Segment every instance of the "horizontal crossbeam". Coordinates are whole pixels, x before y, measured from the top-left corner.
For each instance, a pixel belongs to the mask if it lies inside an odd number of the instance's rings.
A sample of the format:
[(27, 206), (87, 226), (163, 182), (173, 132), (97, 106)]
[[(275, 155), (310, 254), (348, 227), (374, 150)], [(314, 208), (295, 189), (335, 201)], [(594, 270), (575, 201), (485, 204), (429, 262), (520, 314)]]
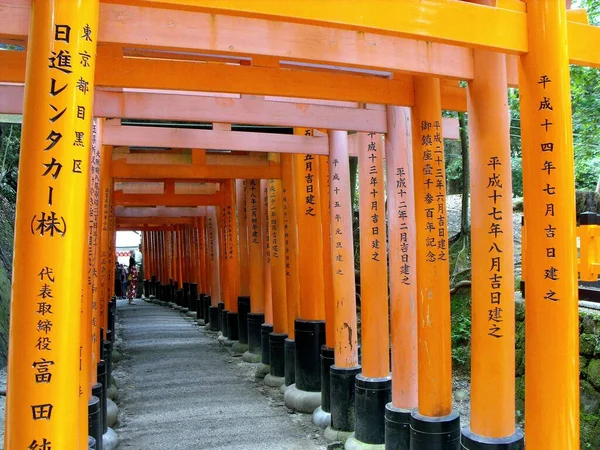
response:
[[(337, 8), (336, 3), (313, 0), (306, 2), (237, 1), (162, 0), (155, 2), (129, 0), (129, 6), (102, 2), (100, 12), (99, 43), (121, 45), (126, 47), (172, 49), (224, 55), (231, 57), (273, 56), (282, 60), (382, 70), (422, 73), (468, 80), (473, 78), (472, 51), (466, 47), (489, 48), (506, 53), (521, 54), (527, 51), (526, 14), (519, 2), (499, 1), (499, 9), (453, 0), (433, 0), (426, 2), (411, 0), (391, 2), (383, 0), (368, 2), (353, 0), (344, 3), (345, 8)], [(580, 22), (580, 17), (568, 14), (569, 54), (572, 63), (600, 67), (600, 29)], [(29, 26), (30, 0), (4, 0), (0, 6), (0, 39), (25, 42)], [(220, 14), (172, 8), (183, 3), (198, 5)], [(161, 3), (155, 7), (142, 6), (151, 3)], [(457, 45), (440, 43), (451, 42)]]
[[(373, 33), (357, 33), (351, 30), (293, 23), (283, 23), (269, 20), (238, 17), (156, 7), (110, 4), (105, 2), (100, 5), (100, 27), (98, 32), (100, 45), (115, 44), (130, 48), (153, 48), (226, 55), (232, 57), (273, 56), (282, 60), (319, 64), (341, 65), (349, 67), (431, 74), (462, 79), (471, 79), (473, 75), (472, 55), (470, 49)], [(30, 0), (4, 0), (0, 6), (0, 39), (16, 39), (25, 44), (29, 28)]]
[(483, 6), (456, 0), (398, 0), (394, 1), (384, 0), (345, 0), (342, 8), (338, 2), (324, 2), (320, 0), (305, 0), (301, 2), (285, 1), (255, 0), (147, 0), (138, 3), (186, 6), (194, 7), (200, 11), (212, 14), (228, 14), (237, 16), (275, 20), (348, 29), (363, 32), (374, 32), (394, 35), (433, 42), (444, 43), (487, 49), (509, 53), (524, 53), (528, 51), (526, 29), (526, 14), (519, 11)]
[(116, 181), (133, 180), (143, 180), (148, 181), (160, 179), (191, 180), (213, 180), (236, 179), (281, 179), (281, 170), (279, 165), (264, 166), (214, 165), (188, 164), (172, 164), (168, 165), (154, 164), (129, 164), (123, 160), (114, 160), (112, 163), (112, 176)]
[(103, 132), (103, 141), (104, 145), (136, 147), (191, 148), (201, 148), (215, 150), (266, 152), (305, 153), (326, 154), (328, 150), (328, 141), (326, 137), (316, 137), (284, 134), (249, 132), (156, 127), (140, 126), (106, 126)]
[[(191, 122), (215, 122), (260, 125), (352, 130), (368, 132), (387, 132), (385, 109), (362, 109), (355, 107), (315, 104), (309, 102), (291, 102), (252, 98), (229, 98), (181, 94), (142, 92), (116, 92), (97, 89), (95, 96), (94, 117), (111, 118), (182, 121)], [(22, 85), (0, 85), (0, 114), (22, 114), (24, 89)]]
[(160, 206), (183, 207), (208, 206), (214, 206), (222, 204), (224, 200), (223, 195), (219, 193), (207, 195), (179, 194), (172, 194), (168, 193), (160, 194), (128, 194), (121, 191), (114, 191), (113, 198), (115, 205), (124, 206)]
[(205, 216), (206, 214), (206, 207), (129, 207), (117, 206), (115, 209), (115, 215), (121, 223), (145, 222), (145, 223), (166, 224), (170, 223), (168, 219), (182, 219)]
[[(99, 56), (97, 60), (96, 77), (95, 82), (97, 87), (128, 89), (173, 90), (258, 95), (267, 95), (310, 99), (339, 100), (366, 103), (412, 106), (414, 102), (413, 76), (404, 74), (397, 74), (392, 78), (350, 74), (342, 72), (330, 72), (274, 68), (252, 67), (239, 65), (207, 64), (196, 62)], [(25, 83), (26, 53), (14, 51), (0, 51), (0, 83)], [(466, 111), (466, 92), (455, 84), (446, 83), (442, 87), (442, 108), (450, 110)]]

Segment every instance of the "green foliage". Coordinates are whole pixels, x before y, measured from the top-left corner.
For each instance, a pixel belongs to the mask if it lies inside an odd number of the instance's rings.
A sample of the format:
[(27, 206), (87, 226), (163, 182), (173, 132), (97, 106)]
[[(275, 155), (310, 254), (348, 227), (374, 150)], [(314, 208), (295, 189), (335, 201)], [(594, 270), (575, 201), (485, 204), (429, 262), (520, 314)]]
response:
[(578, 189), (595, 190), (598, 181), (600, 164), (600, 122), (597, 117), (600, 110), (600, 71), (591, 67), (571, 66), (571, 91), (572, 103), (576, 185)]
[(14, 203), (16, 199), (18, 168), (21, 131), (21, 124), (14, 124), (0, 123), (0, 196), (6, 198), (9, 202)]
[(515, 156), (511, 158), (512, 187), (513, 191), (513, 196), (518, 197), (523, 197), (523, 187), (522, 164), (522, 160), (520, 156)]
[(453, 363), (456, 369), (463, 371), (469, 371), (470, 367), (471, 345), (470, 347), (471, 327), (471, 293), (470, 289), (460, 290), (452, 296), (451, 300), (452, 328), (451, 332), (452, 352)]

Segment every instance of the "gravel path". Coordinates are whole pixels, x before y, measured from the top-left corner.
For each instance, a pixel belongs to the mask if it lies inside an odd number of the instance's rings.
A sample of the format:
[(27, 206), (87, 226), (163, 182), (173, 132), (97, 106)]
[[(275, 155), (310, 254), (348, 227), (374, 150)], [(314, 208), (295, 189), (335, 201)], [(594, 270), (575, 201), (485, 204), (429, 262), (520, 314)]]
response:
[(115, 375), (119, 389), (119, 424), (114, 430), (119, 434), (120, 448), (155, 450), (186, 450), (200, 448), (242, 450), (268, 449), (273, 450), (318, 450), (326, 447), (309, 416), (289, 413), (283, 405), (282, 393), (271, 390), (267, 391), (262, 384), (249, 377), (248, 367), (234, 358), (211, 336), (176, 311), (137, 300), (133, 306), (121, 300), (118, 305), (122, 331), (124, 359)]

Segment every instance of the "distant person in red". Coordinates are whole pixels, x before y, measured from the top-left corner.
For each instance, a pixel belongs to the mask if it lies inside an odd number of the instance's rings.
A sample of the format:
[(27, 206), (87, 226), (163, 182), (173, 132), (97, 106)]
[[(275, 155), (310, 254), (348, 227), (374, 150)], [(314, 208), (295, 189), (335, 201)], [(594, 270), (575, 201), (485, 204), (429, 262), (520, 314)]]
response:
[(135, 298), (137, 286), (138, 276), (138, 272), (133, 251), (132, 250), (129, 260), (129, 268), (127, 277), (128, 283), (128, 290), (127, 295), (129, 304), (133, 304), (133, 299)]

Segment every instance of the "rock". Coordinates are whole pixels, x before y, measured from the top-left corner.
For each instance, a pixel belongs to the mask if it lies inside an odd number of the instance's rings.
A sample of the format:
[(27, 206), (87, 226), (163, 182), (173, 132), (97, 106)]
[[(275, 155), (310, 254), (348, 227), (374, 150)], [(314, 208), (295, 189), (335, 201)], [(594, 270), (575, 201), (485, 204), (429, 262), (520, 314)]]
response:
[(112, 428), (108, 427), (107, 431), (103, 436), (103, 450), (114, 450), (118, 445), (118, 437), (114, 430)]
[(588, 414), (594, 414), (598, 412), (600, 407), (600, 395), (588, 381), (582, 380), (580, 384), (580, 392), (581, 410)]
[(117, 421), (118, 415), (118, 408), (116, 404), (111, 400), (107, 398), (107, 421), (108, 427), (113, 427)]
[(580, 355), (580, 360), (579, 364), (580, 370), (580, 374), (581, 378), (585, 379), (587, 374), (587, 366), (589, 362), (589, 359), (585, 357)]
[(525, 410), (525, 405), (524, 401), (525, 393), (525, 381), (524, 377), (519, 377), (515, 379), (516, 395), (516, 414), (519, 422), (524, 418)]
[(582, 314), (581, 317), (581, 327), (582, 333), (591, 334), (596, 334), (597, 330), (597, 324), (594, 317), (592, 315), (586, 314)]
[(523, 212), (523, 198), (519, 198), (521, 197), (513, 199), (513, 211), (518, 212)]
[(113, 348), (112, 355), (112, 360), (114, 364), (122, 359), (122, 355), (118, 350), (114, 349)]
[[(582, 422), (581, 429), (582, 443), (581, 448), (585, 448), (596, 449), (600, 448), (600, 421), (597, 416), (593, 416), (582, 415)], [(591, 428), (591, 432), (585, 436), (584, 432), (587, 428)]]
[(587, 379), (596, 389), (600, 389), (600, 360), (594, 358), (589, 364), (587, 371)]
[(595, 335), (591, 334), (580, 334), (580, 355), (592, 356), (596, 353), (597, 339)]
[(117, 389), (115, 385), (111, 385), (107, 390), (107, 397), (112, 400), (115, 401), (116, 401), (118, 397), (118, 393)]
[(464, 390), (460, 389), (458, 390), (456, 390), (454, 394), (454, 397), (456, 401), (461, 402), (467, 398), (468, 394), (468, 392)]

